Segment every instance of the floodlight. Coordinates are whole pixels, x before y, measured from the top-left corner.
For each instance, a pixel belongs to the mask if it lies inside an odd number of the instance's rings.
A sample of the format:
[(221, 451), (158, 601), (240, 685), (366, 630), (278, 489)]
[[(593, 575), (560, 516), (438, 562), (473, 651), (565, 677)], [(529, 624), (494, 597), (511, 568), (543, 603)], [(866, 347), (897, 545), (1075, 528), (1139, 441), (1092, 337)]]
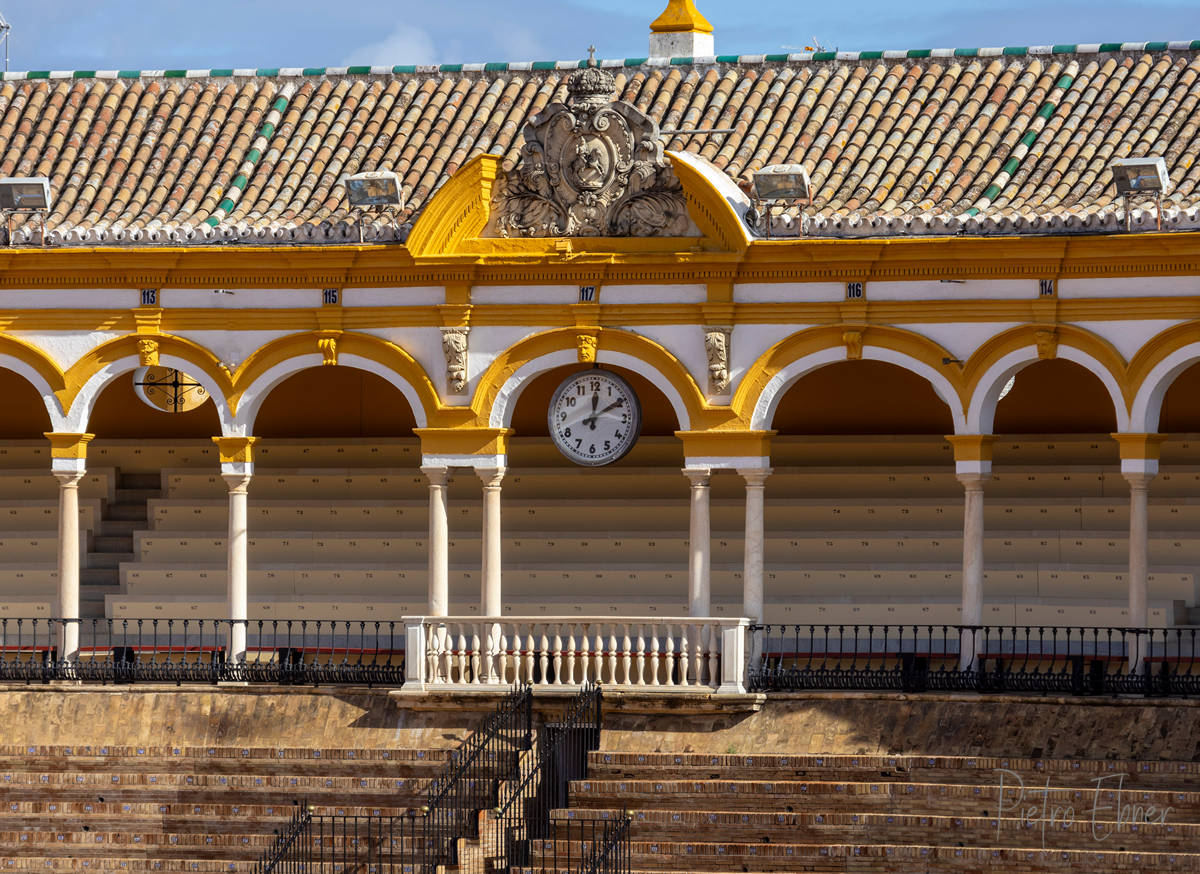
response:
[(810, 197), (810, 180), (806, 170), (801, 164), (782, 164), (768, 166), (754, 173), (753, 179), (756, 198), (765, 201), (772, 201), (806, 199)]
[(1117, 159), (1110, 164), (1118, 194), (1125, 196), (1142, 194), (1159, 196), (1165, 194), (1170, 184), (1164, 158), (1157, 156), (1147, 156), (1139, 158)]
[(49, 210), (51, 203), (49, 179), (45, 177), (32, 177), (26, 178), (11, 177), (0, 179), (0, 210)]
[(363, 208), (397, 206), (401, 204), (399, 179), (396, 173), (389, 171), (372, 171), (343, 176), (342, 179), (351, 207)]

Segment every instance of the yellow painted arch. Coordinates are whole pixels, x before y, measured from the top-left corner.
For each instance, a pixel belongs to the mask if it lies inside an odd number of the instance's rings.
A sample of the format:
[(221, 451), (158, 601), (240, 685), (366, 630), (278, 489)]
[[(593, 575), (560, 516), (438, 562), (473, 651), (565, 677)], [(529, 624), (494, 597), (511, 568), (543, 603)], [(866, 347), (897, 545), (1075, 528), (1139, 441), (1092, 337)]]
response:
[(244, 361), (232, 378), (232, 388), (229, 396), (231, 409), (235, 413), (245, 391), (269, 370), (292, 359), (320, 352), (319, 341), (331, 339), (335, 340), (337, 356), (353, 355), (370, 360), (393, 372), (410, 385), (418, 397), (427, 420), (431, 426), (445, 418), (446, 407), (439, 400), (436, 389), (423, 368), (409, 353), (391, 342), (369, 335), (350, 332), (328, 331), (311, 331), (286, 336), (272, 341), (259, 348)]
[(67, 385), (66, 375), (47, 354), (37, 347), (21, 339), (0, 333), (0, 355), (5, 355), (20, 361), (34, 371), (47, 383), (63, 405), (65, 410), (66, 404), (65, 390)]
[(1156, 366), (1165, 359), (1183, 347), (1200, 342), (1200, 320), (1181, 323), (1166, 329), (1153, 337), (1139, 349), (1130, 363), (1128, 370), (1130, 384), (1135, 391), (1140, 390), (1145, 380)]
[(883, 326), (844, 323), (806, 329), (786, 337), (765, 352), (749, 369), (734, 394), (731, 406), (738, 419), (750, 423), (757, 405), (770, 380), (792, 363), (815, 353), (846, 345), (846, 334), (859, 334), (863, 345), (888, 349), (928, 366), (944, 376), (956, 393), (961, 407), (965, 407), (967, 397), (961, 367), (944, 347), (927, 337), (904, 329)]
[(577, 349), (579, 334), (596, 336), (598, 351), (622, 353), (638, 359), (663, 376), (679, 395), (690, 419), (692, 430), (721, 430), (742, 428), (745, 424), (734, 421), (728, 408), (709, 405), (687, 368), (663, 346), (643, 336), (628, 331), (612, 328), (585, 327), (556, 329), (527, 337), (502, 353), (482, 375), (471, 403), (476, 416), (476, 427), (487, 427), (494, 406), (503, 386), (525, 365), (556, 352)]
[(978, 390), (980, 380), (995, 363), (1013, 351), (1037, 344), (1039, 332), (1053, 331), (1056, 335), (1058, 345), (1072, 347), (1086, 353), (1107, 369), (1119, 387), (1127, 409), (1132, 402), (1136, 385), (1131, 381), (1125, 360), (1110, 342), (1085, 329), (1070, 324), (1042, 324), (1032, 323), (1018, 326), (995, 335), (980, 346), (971, 356), (964, 368), (965, 381), (968, 399)]

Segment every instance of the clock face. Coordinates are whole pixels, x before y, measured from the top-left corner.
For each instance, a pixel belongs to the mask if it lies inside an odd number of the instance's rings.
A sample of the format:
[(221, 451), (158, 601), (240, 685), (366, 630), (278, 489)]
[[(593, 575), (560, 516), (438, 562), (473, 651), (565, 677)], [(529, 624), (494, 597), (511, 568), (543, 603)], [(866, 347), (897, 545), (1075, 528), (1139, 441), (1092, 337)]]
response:
[(600, 466), (610, 464), (620, 459), (632, 448), (640, 433), (641, 411), (637, 396), (626, 381), (613, 373), (596, 368), (571, 375), (562, 382), (551, 398), (548, 414), (549, 431), (555, 444), (563, 455), (581, 466)]

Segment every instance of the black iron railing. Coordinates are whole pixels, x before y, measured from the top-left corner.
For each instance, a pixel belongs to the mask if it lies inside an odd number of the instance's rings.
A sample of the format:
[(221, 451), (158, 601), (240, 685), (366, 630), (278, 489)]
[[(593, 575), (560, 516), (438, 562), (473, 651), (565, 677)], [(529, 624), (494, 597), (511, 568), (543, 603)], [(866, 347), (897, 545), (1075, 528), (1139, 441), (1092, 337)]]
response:
[(532, 842), (530, 863), (523, 867), (534, 874), (559, 874), (564, 871), (585, 874), (629, 874), (631, 866), (630, 839), (631, 818), (626, 814), (614, 817), (582, 811), (572, 811), (570, 819), (555, 818), (546, 837)]
[(1117, 694), (1188, 696), (1200, 694), (1200, 628), (1145, 629), (1102, 627), (906, 625), (829, 625), (752, 625), (747, 686), (754, 691), (853, 690), (1019, 692), (1045, 692), (1076, 695)]
[(297, 874), (308, 871), (311, 860), (311, 844), (300, 839), (310, 827), (313, 817), (306, 804), (301, 804), (293, 814), (286, 829), (280, 832), (274, 843), (252, 869), (253, 874), (268, 874), (272, 872), (279, 874)]
[(521, 754), (530, 748), (533, 739), (531, 690), (527, 686), (514, 689), (454, 752), (440, 774), (428, 784), (423, 805), (400, 816), (309, 815), (282, 837), (263, 858), (254, 874), (284, 874), (326, 870), (380, 874), (432, 874), (441, 866), (457, 866), (459, 839), (478, 839), (481, 813), (497, 806), (502, 782), (514, 779)]
[(533, 754), (524, 758), (514, 781), (505, 788), (505, 796), (491, 815), (499, 828), (497, 854), (501, 854), (498, 866), (504, 870), (514, 867), (536, 867), (543, 855), (532, 852), (541, 841), (557, 847), (563, 840), (573, 845), (560, 830), (559, 823), (551, 817), (553, 811), (568, 808), (571, 781), (586, 778), (589, 753), (599, 748), (602, 717), (602, 692), (600, 686), (585, 686), (566, 706), (560, 718), (544, 724)]
[[(400, 622), (325, 620), (250, 620), (245, 622), (246, 660), (234, 663), (226, 659), (234, 622), (230, 620), (186, 619), (94, 619), (70, 620), (40, 619), (0, 619), (0, 681), (40, 682), (63, 679), (100, 683), (164, 682), (168, 683), (238, 681), (257, 683), (402, 685), (404, 678), (405, 627)], [(77, 629), (78, 657), (69, 663), (59, 659), (65, 629)]]

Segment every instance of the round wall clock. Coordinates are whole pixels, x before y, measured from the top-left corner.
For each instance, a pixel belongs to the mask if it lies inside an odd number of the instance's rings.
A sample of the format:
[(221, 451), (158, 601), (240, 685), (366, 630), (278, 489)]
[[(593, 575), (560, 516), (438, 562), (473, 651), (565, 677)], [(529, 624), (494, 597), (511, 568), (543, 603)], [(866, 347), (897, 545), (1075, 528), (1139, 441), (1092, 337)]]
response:
[(548, 413), (549, 430), (554, 443), (562, 454), (578, 464), (586, 466), (603, 466), (619, 460), (632, 448), (640, 433), (641, 410), (637, 395), (626, 381), (615, 374), (599, 368), (574, 373), (562, 382), (551, 397)]

